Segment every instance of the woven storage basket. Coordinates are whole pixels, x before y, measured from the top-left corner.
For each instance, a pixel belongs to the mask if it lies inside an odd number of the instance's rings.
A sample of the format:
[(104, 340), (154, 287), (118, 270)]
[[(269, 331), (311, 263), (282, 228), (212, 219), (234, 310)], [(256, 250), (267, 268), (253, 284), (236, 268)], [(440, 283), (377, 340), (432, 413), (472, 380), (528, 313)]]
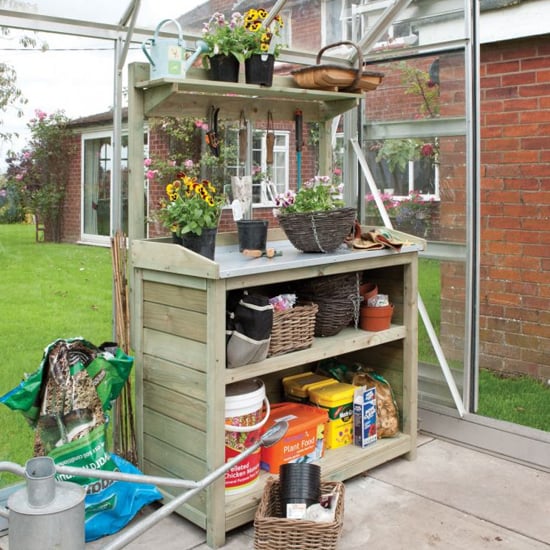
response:
[[(342, 91), (354, 93), (375, 90), (382, 82), (384, 74), (379, 72), (363, 71), (363, 58), (361, 49), (354, 42), (348, 41), (344, 41), (327, 45), (319, 51), (316, 61), (317, 65), (294, 70), (291, 73), (299, 87), (313, 89), (321, 89), (335, 91)], [(338, 47), (343, 45), (348, 45), (354, 47), (356, 51), (356, 68), (343, 65), (320, 65), (322, 55), (326, 50)]]
[(273, 325), (269, 349), (268, 356), (278, 355), (301, 349), (305, 349), (311, 346), (313, 342), (316, 316), (318, 309), (318, 305), (314, 303), (297, 305), (285, 311), (274, 311), (273, 320)]
[(278, 479), (269, 478), (266, 483), (260, 503), (255, 515), (254, 524), (255, 529), (254, 538), (254, 549), (259, 550), (336, 550), (343, 525), (345, 489), (343, 482), (321, 482), (321, 493), (328, 493), (336, 490), (339, 498), (336, 509), (335, 520), (331, 522), (317, 522), (305, 520), (283, 518), (280, 500), (280, 485)]
[(292, 213), (280, 216), (278, 220), (288, 239), (295, 248), (304, 252), (331, 252), (337, 249), (344, 241), (347, 236), (352, 232), (356, 216), (356, 208), (346, 207), (327, 211)]
[(361, 279), (361, 273), (356, 272), (319, 277), (303, 281), (297, 290), (302, 299), (311, 301), (317, 304), (319, 308), (317, 313), (314, 332), (315, 336), (333, 336), (337, 334), (354, 320), (358, 321), (360, 301), (359, 288), (359, 283)]

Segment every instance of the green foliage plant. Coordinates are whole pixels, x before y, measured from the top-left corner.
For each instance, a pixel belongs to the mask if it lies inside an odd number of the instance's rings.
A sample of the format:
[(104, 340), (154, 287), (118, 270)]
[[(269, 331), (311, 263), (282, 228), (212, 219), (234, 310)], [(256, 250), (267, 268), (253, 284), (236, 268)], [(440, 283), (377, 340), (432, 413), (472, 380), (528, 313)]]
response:
[(204, 66), (208, 67), (208, 58), (217, 55), (232, 55), (242, 62), (253, 54), (272, 54), (277, 58), (283, 46), (280, 41), (280, 33), (283, 26), (283, 19), (278, 15), (266, 26), (266, 19), (269, 13), (263, 8), (251, 8), (243, 15), (239, 12), (234, 12), (229, 19), (221, 12), (215, 12), (203, 26), (202, 33), (202, 38), (209, 48), (203, 59)]
[(345, 202), (342, 200), (343, 184), (334, 182), (330, 176), (317, 176), (305, 182), (297, 192), (290, 190), (276, 196), (275, 201), (276, 211), (278, 215), (284, 215), (292, 213), (297, 213), (327, 211), (343, 207)]
[(27, 146), (18, 154), (12, 154), (7, 160), (8, 167), (7, 172), (8, 180), (17, 182), (20, 186), (23, 202), (28, 212), (37, 215), (45, 226), (45, 240), (55, 242), (61, 241), (61, 225), (67, 185), (76, 147), (72, 139), (72, 131), (69, 126), (70, 119), (60, 110), (48, 115), (43, 111), (37, 109), (34, 117), (28, 124), (31, 136)]
[(244, 20), (243, 15), (238, 12), (234, 12), (229, 20), (222, 12), (215, 12), (203, 26), (202, 33), (202, 38), (209, 48), (208, 52), (203, 57), (203, 63), (207, 66), (207, 58), (217, 55), (233, 55), (242, 63), (245, 58), (247, 32), (243, 24)]
[(188, 233), (193, 233), (200, 236), (204, 229), (217, 227), (225, 199), (208, 180), (199, 181), (195, 178), (181, 173), (176, 180), (166, 186), (167, 199), (161, 199), (161, 206), (156, 215), (163, 225), (178, 236)]

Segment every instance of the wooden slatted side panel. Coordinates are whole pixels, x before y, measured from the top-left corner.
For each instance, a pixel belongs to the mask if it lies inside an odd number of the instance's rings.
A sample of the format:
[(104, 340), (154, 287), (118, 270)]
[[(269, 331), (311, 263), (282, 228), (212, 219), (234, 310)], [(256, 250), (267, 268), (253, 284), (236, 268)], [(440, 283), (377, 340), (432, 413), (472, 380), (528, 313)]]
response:
[[(175, 285), (172, 281), (143, 280), (143, 402), (144, 466), (146, 473), (191, 480), (201, 480), (207, 473), (206, 441), (207, 423), (207, 294), (206, 289)], [(185, 507), (185, 515), (190, 514), (203, 522), (206, 511), (206, 497), (202, 494), (192, 499)], [(178, 495), (182, 490), (166, 487), (161, 490), (169, 498)]]
[[(416, 358), (406, 357), (408, 346), (406, 339), (368, 348), (347, 356), (347, 362), (357, 362), (379, 374), (385, 378), (391, 387), (399, 410), (399, 422), (400, 430), (409, 433), (409, 419), (406, 412), (409, 408), (408, 384), (404, 371), (404, 363), (411, 361), (416, 361)], [(404, 324), (406, 319), (410, 319), (410, 285), (408, 268), (402, 265), (370, 270), (364, 272), (364, 280), (378, 285), (378, 293), (388, 295), (390, 301), (394, 306), (392, 324)]]

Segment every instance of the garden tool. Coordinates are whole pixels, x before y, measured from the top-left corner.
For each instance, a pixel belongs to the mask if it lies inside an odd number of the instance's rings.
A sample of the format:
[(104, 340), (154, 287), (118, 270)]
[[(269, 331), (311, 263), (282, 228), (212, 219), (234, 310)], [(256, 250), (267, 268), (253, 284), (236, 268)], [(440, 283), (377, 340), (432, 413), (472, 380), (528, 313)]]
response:
[(273, 120), (271, 111), (268, 111), (267, 127), (266, 142), (266, 164), (271, 165), (273, 164), (273, 155), (275, 139), (275, 135), (273, 129)]
[(299, 191), (301, 184), (301, 160), (303, 141), (303, 114), (300, 109), (296, 109), (295, 114), (295, 131), (297, 162), (297, 188)]
[(220, 109), (213, 106), (210, 107), (209, 118), (209, 129), (206, 134), (206, 141), (213, 155), (219, 157), (220, 152), (219, 145), (218, 122), (218, 115)]
[[(244, 176), (231, 176), (231, 185), (232, 193), (234, 198), (233, 203), (237, 200), (240, 204), (240, 208), (233, 204), (233, 209), (235, 221), (238, 219), (251, 219), (252, 215), (252, 178), (249, 174)], [(240, 218), (235, 218), (235, 215), (240, 215)]]
[(268, 248), (264, 251), (260, 250), (243, 249), (242, 254), (248, 257), (255, 258), (259, 258), (264, 256), (270, 259), (277, 256), (282, 256), (282, 251), (277, 251), (273, 248)]
[(239, 145), (239, 163), (246, 163), (248, 144), (248, 137), (247, 135), (248, 131), (247, 126), (247, 122), (243, 111), (241, 111), (240, 116), (240, 123), (238, 135)]

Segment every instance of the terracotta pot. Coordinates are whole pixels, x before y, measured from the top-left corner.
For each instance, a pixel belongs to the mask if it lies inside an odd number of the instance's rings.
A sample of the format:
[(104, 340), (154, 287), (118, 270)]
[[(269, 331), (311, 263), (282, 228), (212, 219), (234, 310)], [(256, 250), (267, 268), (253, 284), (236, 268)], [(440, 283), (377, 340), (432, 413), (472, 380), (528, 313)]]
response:
[(363, 299), (363, 304), (367, 304), (369, 299), (375, 297), (378, 293), (378, 289), (376, 283), (370, 283), (366, 282), (361, 284), (359, 288), (359, 292)]
[(391, 304), (387, 306), (373, 307), (362, 306), (360, 309), (360, 328), (369, 331), (377, 331), (386, 330), (390, 328), (394, 306)]

